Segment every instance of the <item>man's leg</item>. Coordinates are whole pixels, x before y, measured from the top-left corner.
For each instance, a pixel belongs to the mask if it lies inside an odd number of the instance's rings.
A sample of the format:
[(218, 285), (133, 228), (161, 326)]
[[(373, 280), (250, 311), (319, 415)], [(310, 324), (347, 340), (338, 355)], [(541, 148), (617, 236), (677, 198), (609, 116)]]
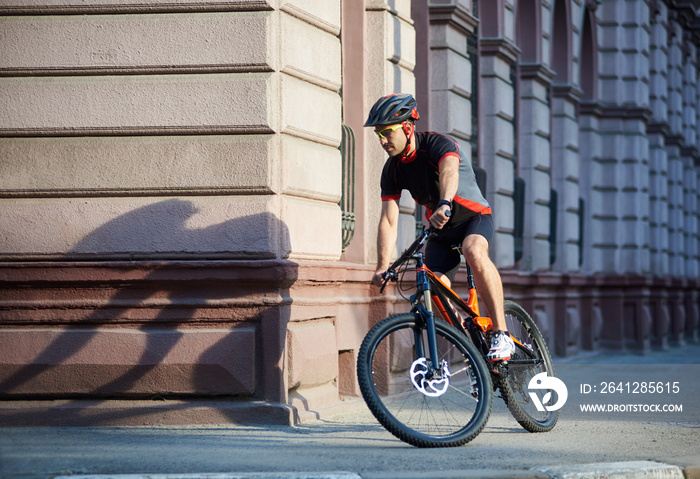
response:
[(485, 237), (478, 234), (471, 234), (464, 239), (463, 246), (463, 253), (472, 270), (478, 293), (490, 315), (494, 325), (494, 334), (491, 341), (491, 348), (487, 356), (490, 361), (509, 360), (516, 347), (507, 332), (507, 326), (504, 313), (504, 300), (502, 282), (497, 269), (488, 255), (488, 242)]
[(473, 234), (466, 237), (462, 245), (464, 257), (472, 270), (478, 293), (494, 323), (494, 330), (499, 331), (499, 330), (506, 331), (507, 327), (504, 314), (504, 298), (502, 282), (499, 272), (491, 260), (488, 253), (488, 241), (482, 236), (478, 234)]

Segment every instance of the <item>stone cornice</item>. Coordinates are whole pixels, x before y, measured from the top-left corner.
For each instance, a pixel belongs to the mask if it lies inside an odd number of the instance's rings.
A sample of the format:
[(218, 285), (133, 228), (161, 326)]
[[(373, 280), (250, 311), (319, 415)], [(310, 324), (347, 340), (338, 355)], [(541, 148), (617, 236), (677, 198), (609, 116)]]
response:
[(696, 145), (688, 144), (685, 143), (685, 139), (682, 135), (672, 134), (670, 126), (667, 122), (652, 121), (648, 123), (646, 130), (647, 134), (658, 134), (664, 136), (664, 144), (667, 146), (674, 146), (679, 148), (681, 156), (693, 159), (696, 166), (700, 161), (700, 151)]
[[(256, 320), (263, 308), (291, 305), (289, 290), (299, 282), (299, 264), (288, 260), (263, 258), (254, 260), (134, 261), (64, 261), (12, 262), (0, 263), (0, 289), (6, 292), (0, 298), (0, 309), (3, 313), (3, 325), (24, 324), (70, 324), (108, 320), (110, 324), (169, 323), (178, 322), (192, 324), (211, 321), (222, 321), (222, 311), (226, 311), (225, 322)], [(168, 314), (153, 318), (152, 311), (167, 310)], [(168, 290), (168, 295), (154, 294)]]
[(588, 115), (598, 117), (602, 116), (603, 107), (599, 101), (593, 100), (587, 100), (579, 103), (579, 113), (584, 115)]
[(550, 85), (555, 77), (555, 73), (550, 69), (541, 63), (522, 63), (519, 65), (520, 77), (524, 80), (534, 80), (544, 85)]
[(433, 25), (447, 25), (451, 26), (465, 35), (469, 35), (475, 31), (479, 21), (474, 17), (461, 5), (437, 5), (429, 4), (430, 22)]
[(648, 123), (652, 113), (650, 109), (646, 106), (626, 105), (610, 105), (602, 104), (601, 117), (611, 119), (634, 119), (641, 120)]
[(498, 56), (512, 64), (513, 63), (517, 62), (521, 50), (514, 43), (504, 38), (499, 37), (495, 38), (480, 38), (480, 51), (483, 55), (494, 56)]
[(584, 93), (576, 86), (571, 84), (565, 83), (558, 84), (552, 84), (552, 96), (558, 98), (562, 98), (567, 99), (574, 103), (579, 103)]
[[(579, 102), (579, 114), (592, 115), (602, 119), (637, 119), (649, 123), (652, 114), (651, 110), (645, 106), (627, 105), (607, 104), (602, 102), (591, 100)], [(655, 121), (652, 125), (655, 133), (661, 128)]]
[(413, 20), (410, 16), (410, 7), (408, 11), (401, 11), (397, 9), (394, 5), (390, 3), (385, 0), (369, 0), (365, 5), (365, 11), (385, 11), (399, 18), (409, 24), (413, 26)]
[(670, 131), (670, 126), (665, 122), (652, 121), (647, 124), (647, 134), (659, 134), (667, 136)]
[(675, 146), (680, 148), (683, 144), (683, 138), (681, 135), (673, 134), (667, 134), (665, 137), (665, 145), (668, 146)]
[(698, 148), (694, 145), (689, 145), (685, 144), (687, 145), (682, 145), (680, 151), (681, 157), (684, 157), (694, 159), (694, 163), (698, 163)]

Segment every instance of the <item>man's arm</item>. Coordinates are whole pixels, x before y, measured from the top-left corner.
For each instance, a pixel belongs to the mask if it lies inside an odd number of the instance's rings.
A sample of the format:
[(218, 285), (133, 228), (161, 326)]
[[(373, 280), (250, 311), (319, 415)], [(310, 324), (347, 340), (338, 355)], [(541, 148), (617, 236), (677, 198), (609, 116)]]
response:
[[(450, 155), (444, 158), (440, 164), (439, 183), (440, 197), (437, 201), (442, 200), (452, 201), (457, 192), (459, 184), (459, 165), (460, 161), (459, 157)], [(447, 205), (443, 205), (435, 210), (429, 221), (436, 228), (442, 228), (450, 218), (445, 213), (450, 209)]]
[(376, 271), (372, 281), (376, 286), (381, 286), (383, 280), (381, 274), (390, 266), (392, 254), (396, 243), (398, 227), (399, 209), (399, 200), (382, 201), (382, 208), (377, 237), (377, 247), (378, 259)]

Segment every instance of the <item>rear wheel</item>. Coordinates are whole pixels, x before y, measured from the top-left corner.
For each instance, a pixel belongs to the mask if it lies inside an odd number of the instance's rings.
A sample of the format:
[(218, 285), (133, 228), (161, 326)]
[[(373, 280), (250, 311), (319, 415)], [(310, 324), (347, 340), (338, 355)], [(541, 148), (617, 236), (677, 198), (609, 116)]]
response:
[[(504, 400), (508, 406), (510, 412), (520, 425), (530, 432), (546, 432), (551, 430), (555, 425), (558, 419), (558, 411), (547, 411), (546, 406), (555, 403), (550, 399), (557, 395), (546, 389), (527, 389), (531, 379), (538, 374), (545, 373), (551, 377), (555, 376), (554, 369), (549, 351), (542, 335), (535, 323), (526, 311), (518, 304), (512, 301), (505, 301), (505, 316), (509, 333), (516, 339), (516, 351), (506, 365), (500, 366), (501, 372), (497, 385), (501, 391)], [(537, 398), (532, 398), (530, 393), (535, 394)]]
[(420, 316), (412, 312), (388, 317), (372, 328), (365, 338), (359, 351), (357, 367), (358, 381), (364, 400), (378, 421), (390, 432), (401, 440), (418, 447), (442, 447), (463, 445), (478, 435), (485, 426), (491, 411), (493, 394), (490, 376), (483, 359), (468, 339), (455, 328), (441, 321), (436, 321), (436, 330), (439, 368), (436, 372), (428, 355), (428, 343), (426, 329)]

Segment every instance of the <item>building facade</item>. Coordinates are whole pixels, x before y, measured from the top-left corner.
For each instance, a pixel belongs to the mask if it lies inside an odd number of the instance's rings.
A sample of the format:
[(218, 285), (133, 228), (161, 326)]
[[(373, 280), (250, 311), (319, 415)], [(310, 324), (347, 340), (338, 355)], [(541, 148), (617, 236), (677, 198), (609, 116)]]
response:
[[(381, 295), (369, 283), (376, 260), (376, 227), (380, 211), (379, 178), (385, 157), (372, 132), (361, 127), (375, 99), (393, 92), (415, 93), (421, 115), (417, 129), (445, 132), (461, 143), (494, 210), (496, 229), (491, 255), (501, 271), (507, 296), (523, 304), (540, 326), (553, 352), (561, 357), (603, 348), (649, 350), (698, 340), (700, 313), (698, 60), (700, 27), (697, 2), (674, 0), (207, 0), (143, 0), (6, 0), (0, 7), (0, 183), (0, 420), (7, 424), (174, 424), (208, 422), (293, 422), (338, 410), (346, 397), (357, 396), (354, 357), (371, 324), (406, 307), (396, 292)], [(422, 213), (406, 194), (402, 200), (398, 251), (413, 240)]]

